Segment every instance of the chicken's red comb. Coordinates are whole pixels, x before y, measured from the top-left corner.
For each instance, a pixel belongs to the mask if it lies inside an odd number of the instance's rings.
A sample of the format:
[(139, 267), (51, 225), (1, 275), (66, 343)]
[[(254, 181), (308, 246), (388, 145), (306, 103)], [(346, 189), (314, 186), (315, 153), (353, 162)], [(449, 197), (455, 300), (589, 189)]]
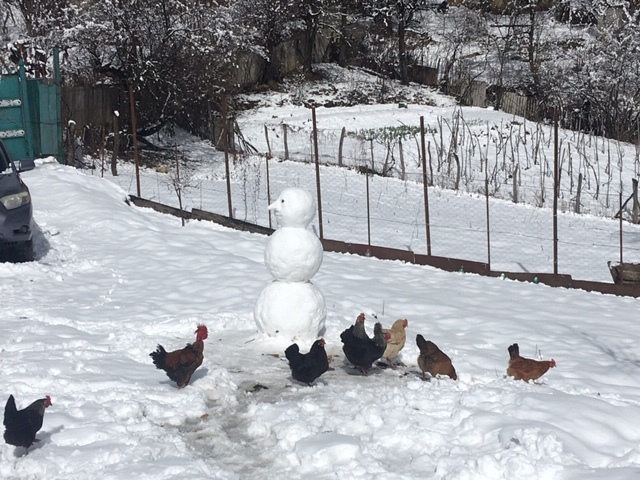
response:
[(205, 324), (198, 324), (197, 327), (196, 331), (194, 333), (198, 334), (198, 333), (202, 332), (207, 335), (208, 335), (208, 330)]

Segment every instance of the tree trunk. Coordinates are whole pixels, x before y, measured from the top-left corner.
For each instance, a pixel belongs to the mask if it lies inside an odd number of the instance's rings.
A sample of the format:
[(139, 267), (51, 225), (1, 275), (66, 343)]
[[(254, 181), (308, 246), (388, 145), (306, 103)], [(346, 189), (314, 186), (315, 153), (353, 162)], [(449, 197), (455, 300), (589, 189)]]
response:
[(535, 31), (536, 21), (536, 11), (535, 6), (530, 6), (529, 19), (530, 23), (528, 31), (528, 42), (527, 46), (529, 66), (532, 77), (534, 88), (534, 94), (537, 95), (540, 90), (540, 84), (539, 63), (536, 57)]
[(305, 73), (311, 74), (312, 70), (312, 66), (314, 59), (313, 55), (315, 42), (317, 35), (320, 10), (315, 6), (315, 2), (309, 5), (309, 9), (305, 17), (305, 38), (303, 56), (303, 64)]
[(346, 67), (347, 63), (346, 58), (346, 54), (348, 46), (348, 43), (346, 39), (346, 27), (347, 17), (346, 13), (341, 13), (341, 22), (340, 37), (338, 59), (338, 64), (342, 67)]
[(398, 50), (399, 56), (400, 78), (402, 85), (409, 85), (408, 70), (406, 50), (406, 37), (405, 32), (406, 26), (402, 17), (398, 25)]

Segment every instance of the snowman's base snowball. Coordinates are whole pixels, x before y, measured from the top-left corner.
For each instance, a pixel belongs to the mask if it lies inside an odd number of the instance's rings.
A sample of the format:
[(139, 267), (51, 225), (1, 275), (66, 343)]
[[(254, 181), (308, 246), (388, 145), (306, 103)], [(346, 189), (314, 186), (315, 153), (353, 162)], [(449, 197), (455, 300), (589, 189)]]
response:
[(314, 340), (324, 335), (325, 329), (326, 310), (324, 297), (318, 288), (310, 282), (285, 283), (276, 280), (268, 284), (261, 293), (254, 307), (254, 318), (259, 330), (271, 336), (284, 336), (293, 340)]

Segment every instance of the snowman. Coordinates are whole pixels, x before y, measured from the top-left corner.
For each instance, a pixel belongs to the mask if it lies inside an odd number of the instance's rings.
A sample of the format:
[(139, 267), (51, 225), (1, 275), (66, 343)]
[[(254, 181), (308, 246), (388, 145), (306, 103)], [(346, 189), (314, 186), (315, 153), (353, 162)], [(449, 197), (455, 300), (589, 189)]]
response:
[(268, 239), (264, 254), (265, 265), (274, 278), (262, 291), (254, 307), (254, 318), (259, 330), (271, 336), (286, 336), (293, 340), (309, 339), (314, 340), (323, 335), (325, 330), (326, 307), (323, 295), (317, 287), (310, 281), (320, 268), (323, 256), (323, 248), (319, 239), (307, 228), (314, 217), (316, 208), (314, 199), (307, 191), (297, 188), (286, 188), (268, 208), (275, 215), (278, 227)]

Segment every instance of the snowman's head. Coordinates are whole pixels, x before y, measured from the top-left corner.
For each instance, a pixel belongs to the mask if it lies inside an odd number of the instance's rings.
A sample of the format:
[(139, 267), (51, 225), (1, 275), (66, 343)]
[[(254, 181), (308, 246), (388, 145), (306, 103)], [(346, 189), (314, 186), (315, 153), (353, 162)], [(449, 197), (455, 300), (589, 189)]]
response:
[(298, 188), (286, 188), (280, 194), (276, 201), (269, 205), (268, 209), (273, 211), (278, 223), (282, 227), (297, 227), (306, 228), (314, 217), (316, 208), (315, 201), (312, 195), (305, 190)]

